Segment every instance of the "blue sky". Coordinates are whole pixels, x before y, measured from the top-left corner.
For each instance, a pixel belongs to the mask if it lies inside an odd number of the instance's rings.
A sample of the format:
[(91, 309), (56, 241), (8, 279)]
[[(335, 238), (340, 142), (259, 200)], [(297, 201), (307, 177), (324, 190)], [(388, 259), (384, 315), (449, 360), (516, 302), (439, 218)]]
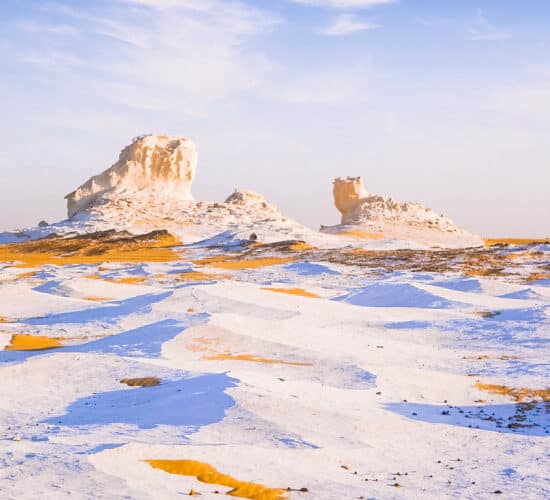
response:
[(339, 221), (332, 203), (331, 180), (338, 175), (362, 175), (368, 190), (427, 204), (471, 230), (490, 236), (545, 236), (550, 234), (550, 3), (545, 0), (272, 0), (235, 2), (227, 0), (2, 0), (0, 7), (0, 87), (3, 112), (0, 163), (0, 229), (36, 224), (40, 219), (58, 220), (66, 214), (63, 196), (92, 175), (110, 166), (132, 137), (143, 133), (166, 133), (192, 137), (199, 147), (198, 175), (193, 190), (196, 198), (222, 200), (236, 187), (258, 191), (280, 206), (286, 214), (314, 227)]

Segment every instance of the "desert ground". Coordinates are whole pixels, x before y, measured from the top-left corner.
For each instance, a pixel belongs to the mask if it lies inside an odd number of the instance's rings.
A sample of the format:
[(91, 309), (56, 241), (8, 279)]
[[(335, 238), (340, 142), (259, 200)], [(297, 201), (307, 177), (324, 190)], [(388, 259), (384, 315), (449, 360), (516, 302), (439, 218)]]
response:
[(493, 242), (488, 246), (465, 249), (416, 249), (320, 248), (296, 239), (267, 244), (257, 239), (242, 239), (228, 233), (187, 245), (164, 230), (137, 236), (121, 231), (107, 231), (0, 245), (0, 440), (2, 462), (0, 488), (3, 498), (67, 498), (160, 498), (233, 496), (254, 499), (436, 498), (548, 498), (550, 407), (548, 352), (550, 333), (549, 243), (516, 244)]

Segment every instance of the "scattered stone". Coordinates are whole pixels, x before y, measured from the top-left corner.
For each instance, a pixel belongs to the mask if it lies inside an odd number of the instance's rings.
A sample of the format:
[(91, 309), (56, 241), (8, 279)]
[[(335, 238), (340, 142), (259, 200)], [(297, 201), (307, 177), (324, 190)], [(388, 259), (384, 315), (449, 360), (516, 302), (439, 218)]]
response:
[(127, 378), (120, 380), (120, 382), (129, 386), (134, 387), (152, 387), (160, 385), (161, 379), (157, 377), (144, 377), (140, 378)]

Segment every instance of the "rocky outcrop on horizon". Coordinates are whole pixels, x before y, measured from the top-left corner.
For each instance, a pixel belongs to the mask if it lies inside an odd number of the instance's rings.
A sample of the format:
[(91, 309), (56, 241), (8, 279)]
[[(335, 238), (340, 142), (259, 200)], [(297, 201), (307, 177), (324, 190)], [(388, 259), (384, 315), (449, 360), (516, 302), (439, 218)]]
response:
[(196, 174), (197, 160), (197, 148), (191, 140), (183, 137), (162, 135), (144, 135), (134, 139), (132, 143), (123, 149), (117, 162), (108, 169), (90, 179), (66, 197), (69, 218), (68, 225), (73, 228), (79, 227), (86, 232), (115, 228), (138, 232), (166, 229), (188, 241), (195, 241), (228, 231), (245, 235), (254, 232), (265, 240), (273, 240), (290, 238), (321, 237), (321, 235), (290, 219), (283, 216), (280, 209), (258, 193), (237, 189), (222, 202), (195, 200), (191, 193), (191, 186)]
[(454, 244), (462, 244), (466, 246), (474, 246), (483, 244), (482, 238), (458, 227), (448, 218), (418, 203), (394, 201), (391, 197), (368, 192), (364, 187), (361, 177), (339, 177), (334, 180), (333, 186), (334, 204), (341, 214), (341, 224), (336, 226), (322, 228), (322, 231), (330, 233), (362, 232), (369, 237), (388, 239), (399, 239), (430, 242), (440, 245)]
[(364, 189), (361, 178), (343, 177), (335, 180), (333, 189), (335, 205), (342, 215), (341, 224), (329, 227), (321, 226), (321, 232), (312, 230), (282, 214), (280, 209), (258, 193), (237, 189), (222, 202), (195, 200), (190, 192), (196, 173), (198, 155), (196, 145), (189, 138), (166, 135), (143, 135), (136, 138), (121, 151), (118, 161), (106, 170), (90, 179), (66, 196), (69, 219), (42, 227), (0, 234), (0, 242), (15, 242), (55, 235), (90, 233), (115, 229), (137, 234), (158, 230), (166, 230), (188, 243), (209, 239), (221, 234), (230, 234), (239, 238), (247, 238), (252, 234), (261, 241), (270, 242), (292, 239), (302, 240), (319, 247), (332, 248), (350, 245), (382, 248), (453, 247), (477, 246), (483, 243), (481, 238), (456, 227), (451, 220), (417, 203), (399, 203), (388, 197), (370, 193)]

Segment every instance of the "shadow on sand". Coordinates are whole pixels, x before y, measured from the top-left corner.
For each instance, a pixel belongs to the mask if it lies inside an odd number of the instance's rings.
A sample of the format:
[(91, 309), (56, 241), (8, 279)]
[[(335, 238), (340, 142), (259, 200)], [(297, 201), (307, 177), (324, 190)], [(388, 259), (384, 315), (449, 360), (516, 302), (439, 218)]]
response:
[(432, 423), (471, 428), (475, 430), (480, 430), (531, 436), (550, 436), (550, 403), (524, 403), (494, 404), (463, 406), (436, 405), (409, 403), (390, 403), (385, 405), (385, 409), (414, 420)]

